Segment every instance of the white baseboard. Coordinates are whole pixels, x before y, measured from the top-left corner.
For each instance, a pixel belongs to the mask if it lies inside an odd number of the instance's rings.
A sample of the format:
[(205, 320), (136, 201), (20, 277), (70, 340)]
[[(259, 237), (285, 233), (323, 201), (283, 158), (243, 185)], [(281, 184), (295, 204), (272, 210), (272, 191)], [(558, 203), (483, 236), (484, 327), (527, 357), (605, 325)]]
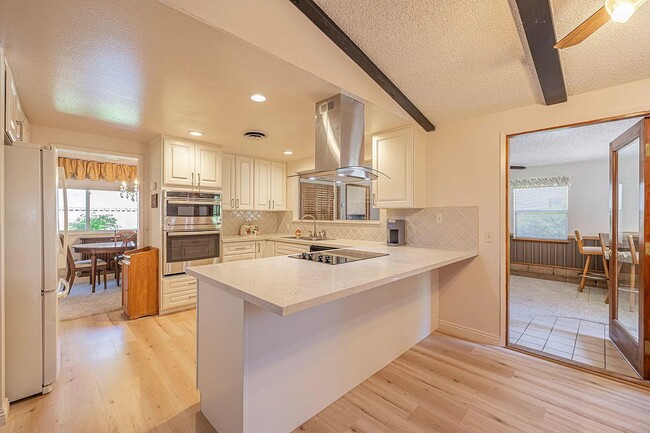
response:
[(7, 422), (9, 411), (9, 403), (7, 398), (3, 398), (0, 404), (0, 426), (4, 426)]
[(438, 331), (444, 334), (463, 339), (479, 343), (497, 346), (501, 345), (500, 337), (497, 335), (488, 333), (464, 326), (442, 320), (439, 320), (437, 332)]

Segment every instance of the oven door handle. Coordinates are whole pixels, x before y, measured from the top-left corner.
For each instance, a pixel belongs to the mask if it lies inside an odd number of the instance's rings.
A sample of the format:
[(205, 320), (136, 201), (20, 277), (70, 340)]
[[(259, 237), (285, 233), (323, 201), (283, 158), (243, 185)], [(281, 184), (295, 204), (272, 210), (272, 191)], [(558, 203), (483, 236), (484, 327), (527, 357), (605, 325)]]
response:
[(179, 231), (175, 232), (167, 232), (167, 236), (173, 237), (178, 236), (183, 236), (204, 235), (219, 234), (222, 232), (218, 231)]
[(219, 205), (221, 204), (221, 200), (208, 200), (210, 201), (202, 200), (167, 200), (166, 203), (169, 204), (184, 204), (193, 205), (200, 204), (215, 205)]

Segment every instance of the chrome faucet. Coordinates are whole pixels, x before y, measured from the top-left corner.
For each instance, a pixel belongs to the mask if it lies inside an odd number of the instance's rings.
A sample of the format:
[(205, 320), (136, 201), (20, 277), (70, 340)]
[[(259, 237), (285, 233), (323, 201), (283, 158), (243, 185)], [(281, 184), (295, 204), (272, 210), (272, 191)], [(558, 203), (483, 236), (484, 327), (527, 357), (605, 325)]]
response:
[(313, 221), (313, 232), (310, 232), (310, 236), (308, 237), (313, 237), (317, 236), (317, 231), (316, 220), (314, 216), (309, 214), (306, 214), (308, 215), (304, 215), (300, 220), (301, 225), (302, 224), (304, 219), (308, 217), (312, 219)]

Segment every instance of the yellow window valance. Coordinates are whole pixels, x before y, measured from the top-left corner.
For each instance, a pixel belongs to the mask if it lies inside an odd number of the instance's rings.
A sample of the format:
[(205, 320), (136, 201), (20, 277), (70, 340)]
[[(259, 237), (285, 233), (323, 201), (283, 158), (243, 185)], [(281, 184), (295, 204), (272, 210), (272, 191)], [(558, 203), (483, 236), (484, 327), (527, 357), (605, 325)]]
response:
[(104, 162), (58, 157), (58, 165), (63, 168), (67, 179), (73, 179), (82, 180), (87, 179), (95, 181), (120, 182), (122, 181), (133, 182), (137, 177), (137, 166)]

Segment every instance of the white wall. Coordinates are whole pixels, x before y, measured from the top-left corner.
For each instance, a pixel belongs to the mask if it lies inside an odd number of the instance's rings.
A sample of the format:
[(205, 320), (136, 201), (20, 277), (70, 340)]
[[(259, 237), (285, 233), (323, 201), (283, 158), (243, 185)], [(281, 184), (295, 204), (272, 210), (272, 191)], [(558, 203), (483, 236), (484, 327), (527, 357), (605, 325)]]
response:
[[(479, 206), (479, 228), (480, 232), (479, 257), (467, 264), (449, 266), (440, 271), (440, 313), (441, 325), (448, 324), (462, 334), (493, 342), (505, 335), (505, 269), (506, 221), (505, 134), (519, 133), (621, 115), (650, 111), (650, 79), (636, 82), (571, 97), (568, 102), (552, 106), (535, 105), (491, 114), (439, 126), (436, 131), (429, 134), (428, 171), (428, 206)], [(495, 232), (497, 241), (493, 243), (485, 242), (485, 232)]]
[[(523, 178), (534, 178), (554, 176), (571, 176), (571, 183), (568, 190), (568, 236), (573, 236), (574, 230), (579, 230), (583, 236), (596, 236), (602, 232), (609, 232), (610, 219), (609, 210), (609, 160), (601, 160), (528, 167), (526, 170), (512, 170), (510, 174), (512, 179)], [(512, 190), (509, 204), (510, 232), (514, 231)]]

